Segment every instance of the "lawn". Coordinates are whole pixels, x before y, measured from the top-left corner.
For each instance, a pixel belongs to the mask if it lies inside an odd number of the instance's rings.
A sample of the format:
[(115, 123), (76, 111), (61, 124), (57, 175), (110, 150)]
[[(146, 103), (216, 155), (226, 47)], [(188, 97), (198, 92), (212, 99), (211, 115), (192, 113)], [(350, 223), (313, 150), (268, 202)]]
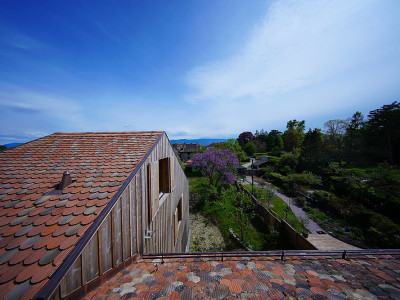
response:
[[(270, 201), (270, 210), (278, 217), (276, 218), (287, 220), (287, 221), (288, 223), (292, 225), (294, 229), (300, 233), (301, 233), (302, 229), (302, 227), (301, 223), (291, 209), (289, 207), (287, 214), (287, 219), (286, 218), (286, 209), (288, 206), (284, 201), (277, 196), (274, 196)], [(255, 191), (256, 195), (260, 195), (263, 193), (263, 189), (257, 186), (254, 186)], [(261, 197), (258, 197), (258, 200), (262, 203), (264, 207), (268, 208), (268, 202), (265, 200), (261, 200)], [(248, 185), (243, 185), (245, 189), (251, 192), (251, 185), (247, 184)]]
[[(240, 228), (239, 224), (236, 219), (235, 213), (235, 209), (232, 198), (228, 194), (223, 200), (211, 202), (210, 201), (205, 203), (203, 210), (206, 215), (214, 219), (214, 222), (218, 223), (221, 230), (223, 234), (226, 238), (229, 238), (229, 228), (232, 228), (236, 235), (240, 237)], [(245, 228), (243, 236), (244, 243), (253, 250), (266, 250), (268, 245), (266, 244), (267, 240), (264, 233), (257, 230), (252, 222), (250, 221)]]
[(202, 186), (207, 184), (207, 179), (204, 177), (198, 176), (200, 177), (190, 177), (188, 178), (189, 184), (190, 192), (197, 193), (201, 192)]

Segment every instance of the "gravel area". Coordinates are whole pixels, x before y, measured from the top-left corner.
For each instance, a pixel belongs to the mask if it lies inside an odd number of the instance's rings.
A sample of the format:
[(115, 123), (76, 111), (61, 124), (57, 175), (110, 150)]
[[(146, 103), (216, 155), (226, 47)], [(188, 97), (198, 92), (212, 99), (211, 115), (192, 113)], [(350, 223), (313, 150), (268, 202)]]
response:
[(191, 230), (190, 252), (208, 252), (223, 251), (225, 248), (225, 243), (222, 235), (218, 227), (210, 222), (209, 220), (198, 213), (190, 213), (189, 218), (190, 222)]

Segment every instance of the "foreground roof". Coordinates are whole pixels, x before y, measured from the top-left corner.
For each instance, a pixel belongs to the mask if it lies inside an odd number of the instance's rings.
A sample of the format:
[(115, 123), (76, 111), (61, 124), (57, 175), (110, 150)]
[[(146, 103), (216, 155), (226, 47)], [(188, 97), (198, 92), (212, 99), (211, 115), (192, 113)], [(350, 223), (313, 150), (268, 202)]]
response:
[[(103, 211), (111, 208), (108, 204), (123, 190), (122, 186), (163, 132), (126, 132), (114, 133), (106, 132), (104, 133), (56, 133), (0, 153), (0, 298), (17, 299), (23, 295), (27, 299), (36, 295), (46, 284), (50, 276), (62, 265), (63, 261)], [(56, 190), (64, 171), (70, 171), (72, 183), (61, 191)]]
[(286, 297), (292, 297), (300, 299), (377, 299), (381, 297), (400, 299), (400, 265), (399, 256), (361, 256), (357, 258), (346, 260), (331, 256), (314, 256), (300, 257), (292, 256), (283, 261), (275, 257), (252, 258), (246, 257), (226, 258), (222, 261), (199, 258), (180, 258), (166, 259), (162, 265), (159, 260), (150, 260), (140, 259), (123, 270), (94, 290), (86, 295), (86, 299), (118, 299), (123, 296), (125, 298), (154, 299), (165, 296), (169, 299), (206, 299), (210, 298), (219, 299), (223, 298), (260, 299), (282, 299)]

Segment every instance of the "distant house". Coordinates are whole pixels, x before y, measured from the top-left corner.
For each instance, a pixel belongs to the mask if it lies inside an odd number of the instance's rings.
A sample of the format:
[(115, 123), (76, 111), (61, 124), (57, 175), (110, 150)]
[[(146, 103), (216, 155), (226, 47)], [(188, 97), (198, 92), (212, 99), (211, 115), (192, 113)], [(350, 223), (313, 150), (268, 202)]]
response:
[(270, 165), (269, 161), (268, 160), (260, 159), (261, 160), (256, 160), (253, 164), (255, 169), (259, 169), (267, 166)]
[(175, 155), (179, 157), (179, 151), (182, 149), (183, 145), (184, 144), (174, 143), (176, 144), (172, 144), (172, 148), (175, 154)]
[(211, 144), (207, 146), (207, 150), (214, 149), (216, 149), (214, 148), (223, 144), (225, 144), (225, 142), (215, 142), (211, 143)]
[(236, 167), (238, 174), (242, 176), (247, 174), (246, 173), (247, 168), (239, 164), (236, 166)]
[(182, 144), (179, 150), (179, 157), (180, 157), (182, 161), (186, 162), (187, 160), (191, 159), (193, 155), (199, 152), (201, 147), (199, 143), (198, 142), (195, 144), (185, 144), (187, 143)]
[(141, 254), (168, 252), (186, 252), (189, 246), (188, 198), (188, 182), (164, 131), (151, 132), (56, 133), (0, 153), (0, 299), (47, 299), (74, 298), (94, 281), (110, 277)]

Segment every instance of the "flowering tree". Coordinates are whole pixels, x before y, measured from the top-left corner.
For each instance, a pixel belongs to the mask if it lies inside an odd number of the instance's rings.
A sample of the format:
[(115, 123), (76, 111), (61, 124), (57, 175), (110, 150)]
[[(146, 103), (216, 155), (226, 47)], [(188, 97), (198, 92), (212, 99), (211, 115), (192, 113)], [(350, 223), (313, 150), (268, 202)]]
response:
[(223, 184), (234, 183), (235, 179), (233, 173), (238, 162), (237, 157), (233, 153), (228, 150), (212, 150), (214, 149), (201, 153), (195, 154), (192, 159), (192, 166), (195, 168), (200, 170), (203, 176), (204, 176), (208, 179), (210, 184), (216, 186), (221, 183)]

